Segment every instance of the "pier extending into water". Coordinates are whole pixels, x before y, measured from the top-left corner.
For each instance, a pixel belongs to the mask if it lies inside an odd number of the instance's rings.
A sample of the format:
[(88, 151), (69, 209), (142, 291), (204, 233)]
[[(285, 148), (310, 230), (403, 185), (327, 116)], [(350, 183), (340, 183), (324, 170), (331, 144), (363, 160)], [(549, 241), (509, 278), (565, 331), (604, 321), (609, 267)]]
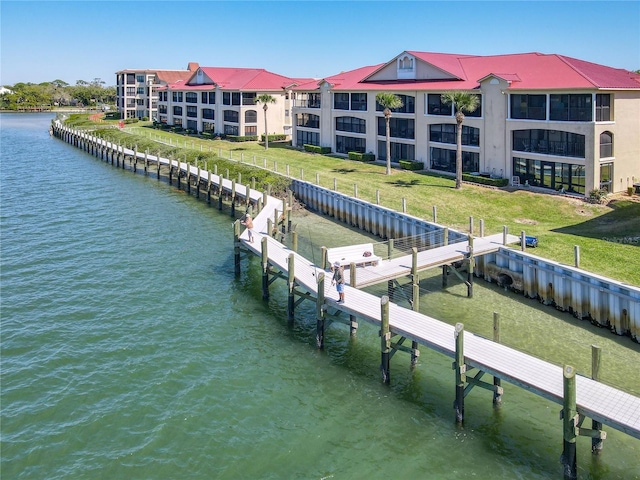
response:
[[(143, 163), (146, 174), (154, 164), (159, 179), (161, 167), (169, 168), (169, 182), (174, 179), (189, 192), (194, 188), (201, 199), (201, 188), (211, 202), (211, 192), (217, 192), (221, 206), (223, 195), (232, 200), (232, 216), (236, 204), (248, 210), (255, 209), (254, 232), (257, 242), (249, 243), (247, 232), (242, 232), (239, 221), (234, 222), (234, 252), (236, 273), (240, 273), (242, 249), (259, 256), (262, 262), (262, 290), (264, 298), (269, 298), (269, 285), (277, 279), (286, 279), (289, 291), (288, 312), (290, 320), (294, 321), (296, 305), (309, 299), (316, 304), (317, 347), (323, 348), (325, 330), (333, 320), (347, 323), (355, 334), (358, 318), (380, 327), (382, 381), (390, 383), (390, 363), (394, 354), (400, 351), (410, 353), (413, 364), (418, 359), (420, 346), (432, 349), (453, 359), (454, 372), (452, 386), (456, 422), (464, 422), (464, 399), (475, 386), (492, 391), (494, 405), (500, 405), (503, 392), (500, 381), (506, 381), (562, 405), (563, 458), (565, 478), (575, 478), (577, 469), (576, 442), (579, 436), (591, 437), (594, 453), (599, 451), (606, 436), (603, 424), (640, 439), (640, 398), (598, 382), (599, 350), (594, 347), (592, 379), (578, 375), (570, 365), (559, 367), (500, 344), (499, 339), (499, 318), (494, 318), (495, 338), (491, 340), (466, 332), (462, 323), (453, 326), (417, 312), (417, 308), (407, 309), (395, 304), (386, 296), (379, 298), (357, 288), (357, 281), (346, 287), (346, 301), (338, 304), (336, 291), (329, 285), (328, 274), (323, 265), (316, 265), (273, 238), (280, 224), (287, 229), (287, 205), (274, 197), (183, 162), (156, 157), (110, 144), (90, 134), (69, 129), (58, 124), (54, 128), (55, 135), (118, 167), (124, 168), (128, 158), (130, 170), (137, 171), (138, 162)], [(465, 257), (467, 262), (479, 253), (473, 250), (477, 241), (469, 239)], [(583, 424), (587, 417), (591, 419), (590, 429)], [(492, 382), (483, 381), (484, 375), (491, 375)], [(412, 259), (417, 257), (417, 248), (411, 255)]]

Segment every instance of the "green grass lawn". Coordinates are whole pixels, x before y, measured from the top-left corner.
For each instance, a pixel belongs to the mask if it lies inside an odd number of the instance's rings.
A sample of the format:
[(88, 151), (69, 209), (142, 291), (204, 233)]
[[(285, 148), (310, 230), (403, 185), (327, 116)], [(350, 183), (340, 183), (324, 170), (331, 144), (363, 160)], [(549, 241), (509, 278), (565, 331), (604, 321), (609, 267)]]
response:
[(385, 165), (353, 161), (328, 155), (312, 154), (291, 148), (285, 143), (270, 142), (268, 151), (262, 144), (254, 142), (236, 143), (220, 140), (201, 139), (153, 129), (147, 124), (139, 123), (125, 127), (125, 132), (112, 131), (108, 133), (130, 145), (137, 143), (140, 151), (148, 148), (153, 153), (164, 144), (171, 144), (175, 157), (184, 155), (204, 166), (205, 159), (210, 170), (216, 158), (228, 159), (262, 167), (266, 164), (268, 170), (284, 174), (288, 166), (290, 176), (315, 183), (318, 174), (320, 186), (333, 189), (335, 181), (339, 192), (353, 195), (356, 183), (359, 198), (374, 202), (379, 191), (381, 205), (397, 210), (402, 210), (402, 198), (406, 199), (408, 214), (432, 220), (433, 205), (437, 207), (438, 223), (463, 231), (468, 231), (469, 217), (473, 216), (476, 236), (480, 219), (484, 220), (485, 234), (499, 233), (505, 225), (511, 234), (520, 235), (521, 231), (539, 238), (539, 247), (532, 251), (537, 255), (569, 265), (574, 264), (574, 245), (580, 246), (581, 268), (586, 270), (634, 285), (640, 284), (640, 199), (621, 195), (606, 205), (588, 204), (580, 198), (571, 198), (550, 194), (533, 193), (524, 189), (508, 191), (465, 184), (461, 190), (454, 189), (454, 179), (394, 169), (391, 176), (385, 175)]

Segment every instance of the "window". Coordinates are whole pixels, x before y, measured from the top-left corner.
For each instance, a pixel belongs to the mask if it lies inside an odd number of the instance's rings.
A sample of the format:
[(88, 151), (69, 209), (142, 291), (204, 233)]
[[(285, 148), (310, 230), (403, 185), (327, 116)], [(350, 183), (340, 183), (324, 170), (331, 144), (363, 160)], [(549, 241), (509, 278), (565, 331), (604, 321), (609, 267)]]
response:
[(242, 95), (242, 105), (254, 105), (255, 103), (255, 99), (257, 98), (257, 94), (254, 92), (243, 92)]
[(320, 145), (319, 140), (319, 133), (300, 130), (296, 130), (296, 146), (301, 147), (305, 144), (313, 145), (318, 146)]
[(351, 110), (360, 111), (367, 111), (367, 93), (351, 93)]
[(236, 125), (231, 125), (225, 124), (224, 127), (224, 134), (229, 135), (238, 135), (238, 126)]
[(143, 75), (136, 75), (136, 81), (140, 83), (141, 83), (145, 82), (145, 76)]
[(126, 83), (129, 84), (134, 84), (135, 82), (135, 74), (131, 73), (128, 73), (126, 77)]
[[(390, 142), (391, 162), (397, 162), (400, 160), (415, 160), (415, 149), (414, 145), (396, 142)], [(378, 142), (378, 160), (386, 160), (386, 141), (380, 140)]]
[(173, 121), (173, 125), (178, 127), (182, 127), (183, 123), (181, 118), (174, 118)]
[(245, 135), (248, 136), (257, 136), (257, 126), (255, 125), (251, 126), (245, 126)]
[(135, 87), (127, 87), (126, 91), (126, 95), (129, 96), (134, 96), (135, 94)]
[[(446, 149), (431, 147), (430, 152), (431, 169), (454, 173), (456, 172), (456, 151), (451, 149)], [(479, 172), (479, 153), (463, 151), (462, 154), (462, 162), (463, 172)]]
[(240, 105), (240, 92), (232, 92), (231, 95), (231, 99), (232, 105)]
[(184, 102), (183, 101), (183, 92), (178, 92), (174, 91), (173, 93), (172, 91), (172, 96), (173, 102), (180, 103)]
[(612, 192), (613, 167), (613, 163), (606, 163), (600, 165), (600, 188), (605, 190), (608, 192)]
[(202, 129), (203, 127), (203, 132), (212, 133), (215, 131), (215, 123), (213, 122), (204, 122), (203, 120)]
[(610, 94), (596, 94), (596, 108), (595, 113), (596, 117), (595, 121), (611, 121), (610, 106), (611, 98)]
[(238, 123), (239, 119), (239, 115), (237, 111), (229, 110), (224, 110), (224, 121), (227, 122)]
[(358, 138), (336, 135), (336, 152), (339, 153), (346, 154), (349, 152), (355, 152), (364, 153), (366, 150), (366, 140), (363, 138)]
[(202, 117), (203, 119), (207, 119), (214, 120), (215, 111), (212, 109), (204, 108), (206, 109), (202, 109)]
[(255, 110), (247, 110), (245, 113), (245, 123), (257, 123), (257, 111)]
[[(390, 137), (412, 139), (415, 139), (414, 124), (414, 119), (391, 117), (389, 122), (390, 126)], [(386, 122), (384, 117), (377, 117), (378, 125), (378, 135), (386, 136)]]
[(208, 92), (201, 92), (201, 103), (205, 104), (208, 103)]
[[(403, 106), (397, 109), (393, 109), (390, 111), (397, 113), (415, 113), (415, 97), (411, 96), (403, 95), (399, 94), (395, 96), (397, 96), (402, 100)], [(376, 111), (382, 112), (384, 109), (376, 100)]]
[(168, 101), (168, 92), (166, 91), (162, 92), (159, 92), (159, 101)]
[(569, 132), (553, 130), (534, 129), (528, 130), (514, 130), (512, 134), (513, 147), (511, 148), (515, 151), (529, 152), (542, 154), (564, 156), (580, 158), (585, 158), (585, 136)]
[(195, 106), (186, 106), (187, 110), (186, 111), (187, 117), (193, 118), (197, 118), (197, 107)]
[(341, 131), (357, 133), (366, 134), (366, 120), (353, 117), (336, 117), (336, 130)]
[(585, 194), (585, 167), (582, 165), (578, 165), (556, 162), (551, 162), (517, 157), (513, 157), (513, 175), (519, 177), (521, 185), (528, 183), (528, 185)]
[(215, 104), (216, 102), (216, 93), (214, 92), (209, 92), (209, 99), (208, 103), (211, 104)]
[(191, 130), (197, 131), (198, 130), (197, 125), (197, 121), (195, 120), (187, 120), (187, 128)]
[(144, 95), (145, 93), (145, 87), (137, 87), (136, 92), (139, 95)]
[(174, 106), (173, 109), (173, 115), (177, 116), (181, 116), (182, 114), (182, 107), (178, 106)]
[(435, 115), (452, 116), (453, 112), (452, 105), (444, 103), (441, 98), (441, 94), (428, 94), (427, 101), (427, 113), (431, 115)]
[(158, 112), (161, 114), (167, 114), (167, 106), (165, 105), (159, 105), (158, 108)]
[(319, 123), (320, 118), (318, 115), (310, 114), (296, 114), (296, 125), (300, 127), (310, 128), (314, 128), (316, 129), (320, 128)]
[(347, 93), (335, 93), (334, 96), (334, 109), (343, 110), (349, 110), (349, 94)]
[(551, 94), (549, 99), (550, 107), (550, 111), (549, 116), (550, 120), (565, 121), (591, 121), (592, 117), (592, 109), (591, 105), (592, 98), (591, 94)]
[(606, 158), (613, 157), (613, 134), (607, 131), (600, 134), (600, 158)]
[(523, 119), (546, 120), (546, 95), (511, 94), (510, 98), (511, 102), (511, 119)]
[(145, 104), (145, 100), (143, 99), (137, 99), (136, 102), (136, 104), (140, 106), (144, 106)]
[(231, 93), (229, 92), (223, 92), (223, 105), (231, 105)]
[(198, 103), (198, 99), (197, 94), (196, 92), (187, 92), (185, 95), (185, 99), (186, 103)]
[[(430, 136), (429, 135), (430, 141), (435, 142), (453, 144), (457, 143), (456, 135), (457, 125), (453, 124), (433, 124), (429, 126)], [(477, 128), (464, 125), (462, 127), (462, 145), (473, 146), (479, 146), (479, 136), (480, 130)]]

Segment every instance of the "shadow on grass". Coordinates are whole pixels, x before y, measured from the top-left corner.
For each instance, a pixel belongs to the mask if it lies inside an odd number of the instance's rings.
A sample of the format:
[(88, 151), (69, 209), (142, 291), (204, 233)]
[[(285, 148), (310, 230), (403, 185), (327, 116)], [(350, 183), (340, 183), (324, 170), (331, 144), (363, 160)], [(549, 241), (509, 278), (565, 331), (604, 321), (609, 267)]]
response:
[(335, 173), (345, 174), (357, 172), (359, 171), (355, 169), (343, 168), (335, 168), (337, 169), (332, 169), (332, 172)]
[(615, 200), (608, 205), (613, 209), (608, 213), (588, 220), (584, 222), (551, 230), (553, 232), (571, 235), (610, 241), (616, 243), (625, 243), (640, 246), (640, 202), (636, 202), (628, 200)]
[(423, 185), (420, 180), (421, 179), (413, 179), (409, 181), (403, 180), (398, 180), (385, 182), (386, 184), (397, 187), (409, 188), (420, 185)]

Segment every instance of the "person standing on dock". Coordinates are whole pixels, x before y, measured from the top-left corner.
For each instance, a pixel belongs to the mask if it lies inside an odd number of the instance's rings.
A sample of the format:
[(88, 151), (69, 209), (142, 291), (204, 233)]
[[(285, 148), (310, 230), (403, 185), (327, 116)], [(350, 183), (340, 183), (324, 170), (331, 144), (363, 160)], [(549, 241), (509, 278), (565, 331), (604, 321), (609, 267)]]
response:
[(247, 229), (249, 241), (252, 243), (254, 242), (254, 238), (253, 231), (252, 231), (254, 227), (251, 216), (247, 213), (242, 221), (241, 219), (241, 224), (244, 225)]
[(336, 261), (333, 266), (332, 271), (333, 269), (332, 286), (335, 284), (339, 295), (339, 299), (338, 303), (344, 303), (344, 267), (342, 267), (339, 261)]

